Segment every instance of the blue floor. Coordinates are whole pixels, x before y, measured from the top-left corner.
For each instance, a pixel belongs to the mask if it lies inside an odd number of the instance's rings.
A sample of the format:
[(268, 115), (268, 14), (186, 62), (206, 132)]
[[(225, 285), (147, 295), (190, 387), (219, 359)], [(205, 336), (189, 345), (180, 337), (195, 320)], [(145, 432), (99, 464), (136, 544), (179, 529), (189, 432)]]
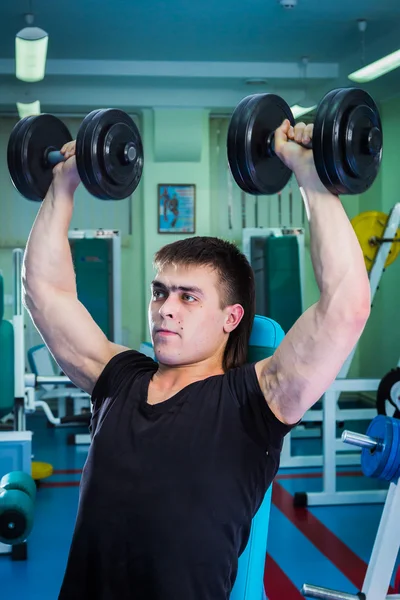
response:
[[(318, 491), (323, 487), (319, 469), (288, 470), (281, 469), (278, 475), (271, 512), (265, 579), (268, 600), (301, 600), (299, 591), (304, 582), (353, 593), (358, 591), (365, 573), (384, 505), (337, 506), (303, 509), (302, 518), (308, 519), (304, 525), (287, 513), (293, 511), (291, 497), (297, 491)], [(9, 555), (0, 555), (0, 598), (6, 600), (53, 600), (57, 598), (63, 576), (76, 515), (78, 498), (80, 473), (87, 456), (87, 446), (72, 446), (67, 443), (68, 436), (73, 432), (82, 433), (82, 429), (49, 428), (40, 412), (28, 418), (27, 428), (34, 431), (33, 442), (34, 460), (52, 463), (55, 473), (38, 488), (35, 512), (35, 525), (28, 542), (28, 561), (14, 562)], [(337, 478), (340, 489), (369, 489), (383, 486), (379, 482), (360, 476), (342, 476)], [(304, 448), (314, 453), (320, 444), (318, 440), (296, 441), (296, 451), (300, 452)], [(344, 566), (340, 552), (348, 558)], [(342, 551), (332, 550), (338, 544)], [(356, 466), (348, 471), (358, 471)]]

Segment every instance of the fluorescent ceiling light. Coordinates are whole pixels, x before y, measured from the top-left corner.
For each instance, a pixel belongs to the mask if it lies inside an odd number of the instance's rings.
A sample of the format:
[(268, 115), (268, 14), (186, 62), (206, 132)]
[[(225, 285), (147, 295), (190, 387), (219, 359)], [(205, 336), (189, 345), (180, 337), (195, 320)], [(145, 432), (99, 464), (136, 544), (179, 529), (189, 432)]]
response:
[(22, 81), (31, 82), (41, 81), (44, 78), (48, 43), (48, 34), (42, 29), (35, 27), (26, 27), (17, 33), (15, 41), (16, 61), (16, 77)]
[(41, 110), (40, 103), (40, 101), (35, 101), (31, 103), (21, 103), (17, 102), (17, 108), (19, 116), (21, 119), (25, 117), (35, 115), (39, 115)]
[(296, 105), (291, 106), (291, 110), (295, 119), (296, 119), (302, 116), (311, 112), (315, 109), (317, 105), (309, 106), (311, 107), (305, 107), (300, 105), (294, 104)]
[(348, 75), (349, 79), (358, 83), (363, 83), (371, 81), (399, 67), (400, 65), (400, 49)]

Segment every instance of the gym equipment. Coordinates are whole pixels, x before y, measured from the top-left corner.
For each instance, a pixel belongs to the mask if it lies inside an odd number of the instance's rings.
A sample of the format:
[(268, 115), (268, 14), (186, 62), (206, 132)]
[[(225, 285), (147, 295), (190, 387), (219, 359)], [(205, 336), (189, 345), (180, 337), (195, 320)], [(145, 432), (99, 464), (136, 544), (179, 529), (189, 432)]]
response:
[(33, 527), (33, 522), (34, 502), (36, 495), (36, 487), (32, 478), (24, 472), (20, 471), (15, 471), (4, 476), (0, 482), (0, 542), (4, 544), (15, 545), (20, 544), (26, 540), (30, 533)]
[(361, 434), (348, 431), (344, 431), (342, 435), (342, 441), (362, 448), (361, 459), (361, 463), (363, 474), (369, 477), (377, 478), (391, 482), (397, 482), (400, 475), (400, 420), (382, 415), (377, 415), (369, 425), (366, 435)]
[(361, 593), (354, 595), (356, 594), (349, 594), (332, 590), (327, 588), (325, 588), (304, 584), (301, 591), (302, 595), (306, 597), (321, 600), (366, 600), (366, 595)]
[[(271, 500), (272, 485), (266, 493), (259, 509), (253, 518), (248, 542), (245, 549), (239, 558), (237, 576), (229, 600), (263, 600), (265, 596), (263, 585), (263, 577), (264, 573)], [(248, 347), (247, 362), (255, 362), (271, 356), (284, 337), (284, 332), (281, 326), (273, 320), (260, 315), (256, 315), (254, 321)], [(147, 343), (142, 343), (139, 351), (143, 351), (154, 360), (154, 353), (151, 345)]]
[[(81, 180), (91, 195), (104, 200), (119, 200), (130, 196), (136, 188), (141, 178), (143, 167), (143, 149), (140, 134), (133, 120), (123, 111), (115, 109), (94, 110), (87, 115), (80, 126), (76, 141), (76, 163)], [(63, 122), (56, 117), (48, 114), (29, 116), (19, 121), (12, 130), (8, 143), (7, 160), (12, 183), (22, 196), (33, 201), (42, 201), (51, 185), (54, 166), (66, 160), (60, 151), (63, 145), (72, 140), (72, 136)]]
[[(400, 545), (400, 521), (398, 517), (400, 510), (400, 486), (397, 480), (400, 465), (399, 442), (400, 421), (379, 415), (371, 423), (366, 436), (351, 432), (343, 432), (343, 438), (345, 442), (361, 446), (366, 454), (363, 463), (363, 470), (365, 474), (369, 470), (375, 477), (377, 471), (381, 471), (379, 477), (387, 479), (391, 481), (367, 571), (363, 583), (362, 590), (356, 594), (351, 594), (313, 586), (305, 584), (302, 589), (303, 596), (323, 600), (389, 600), (400, 599), (399, 595), (387, 595), (395, 565)], [(388, 421), (392, 422), (393, 432), (387, 426)]]
[(112, 230), (70, 230), (68, 235), (76, 278), (78, 298), (89, 312), (94, 320), (109, 340), (119, 344), (123, 343), (122, 337), (121, 292), (121, 237), (120, 232)]
[[(45, 375), (39, 374), (32, 359), (34, 352), (30, 353), (32, 373), (25, 373), (25, 354), (24, 315), (21, 292), (21, 278), (23, 251), (19, 249), (14, 249), (13, 254), (14, 308), (13, 327), (13, 335), (15, 339), (15, 350), (13, 358), (13, 379), (14, 383), (12, 396), (14, 405), (15, 428), (19, 431), (26, 431), (26, 414), (35, 412), (38, 408), (42, 408), (49, 422), (57, 426), (63, 424), (82, 425), (86, 427), (85, 433), (70, 436), (69, 441), (76, 444), (90, 444), (90, 437), (88, 430), (91, 416), (90, 412), (69, 416), (55, 417), (46, 399), (50, 397), (64, 398), (70, 396), (78, 401), (85, 400), (90, 408), (90, 395), (77, 388), (72, 383), (69, 378), (63, 375)], [(119, 301), (119, 276), (120, 268), (113, 276), (113, 294), (111, 303), (114, 308), (114, 334), (118, 335), (120, 331), (117, 327), (120, 322)], [(32, 469), (28, 468), (36, 481), (49, 477), (53, 471), (52, 465), (47, 463), (32, 463)], [(113, 264), (119, 264), (120, 244), (112, 243)], [(76, 231), (74, 237), (83, 237), (82, 232)], [(119, 236), (114, 236), (113, 242), (120, 242)], [(47, 392), (40, 397), (40, 393), (47, 387)], [(57, 386), (63, 386), (64, 389), (53, 389)], [(109, 235), (104, 232), (105, 239)], [(110, 260), (107, 267), (110, 268)]]
[(396, 367), (395, 369), (391, 369), (382, 379), (377, 390), (377, 410), (378, 414), (385, 415), (387, 414), (387, 400), (394, 408), (394, 414), (388, 416), (392, 416), (395, 418), (400, 419), (400, 367)]
[[(356, 88), (339, 88), (330, 92), (323, 97), (317, 109), (311, 146), (318, 175), (325, 187), (334, 194), (358, 194), (367, 190), (372, 184), (378, 173), (382, 157), (382, 127), (378, 109), (370, 95), (364, 91)], [(274, 132), (287, 118), (293, 127), (295, 122), (291, 109), (282, 98), (273, 94), (256, 94), (245, 97), (234, 110), (229, 126), (227, 143), (228, 159), (232, 174), (238, 186), (248, 194), (267, 195), (278, 193), (289, 181), (291, 172), (277, 156), (274, 149)]]
[(32, 479), (37, 482), (38, 482), (53, 475), (53, 467), (51, 464), (42, 462), (34, 461), (32, 464), (32, 469), (31, 471), (32, 475)]
[(395, 261), (400, 251), (400, 227), (392, 237), (385, 237), (384, 233), (388, 223), (389, 216), (384, 213), (376, 211), (366, 211), (354, 217), (351, 222), (356, 234), (362, 249), (367, 270), (370, 271), (379, 249), (382, 244), (391, 244), (387, 258), (384, 266), (386, 268)]
[(246, 228), (242, 230), (242, 243), (243, 251), (254, 271), (256, 288), (256, 313), (270, 317), (279, 323), (286, 333), (303, 312), (303, 302), (302, 293), (303, 289), (304, 237), (304, 230), (297, 228), (266, 227), (261, 229), (255, 228)]
[(3, 318), (4, 314), (4, 287), (2, 274), (0, 272), (0, 354), (2, 363), (0, 371), (0, 420), (12, 412), (14, 404), (14, 336), (13, 327), (11, 323)]
[[(323, 472), (323, 482), (322, 491), (302, 493), (301, 497), (296, 493), (295, 498), (300, 505), (315, 506), (347, 504), (384, 503), (387, 496), (386, 489), (343, 491), (337, 489), (337, 466), (361, 465), (361, 452), (349, 452), (349, 448), (337, 435), (337, 423), (353, 420), (366, 420), (370, 422), (376, 415), (376, 408), (350, 408), (339, 406), (339, 396), (343, 393), (376, 392), (381, 382), (380, 379), (364, 378), (349, 378), (348, 376), (354, 355), (357, 349), (357, 344), (349, 355), (336, 379), (322, 397), (322, 410), (315, 408), (308, 411), (304, 416), (302, 422), (317, 422), (322, 424), (323, 432), (323, 449), (322, 454), (302, 456), (294, 455), (291, 442), (294, 436), (290, 433), (285, 437), (281, 457), (280, 465), (284, 468), (311, 467), (322, 466)], [(381, 244), (375, 257), (373, 265), (369, 273), (369, 277), (371, 292), (371, 300), (373, 301), (385, 270), (384, 266), (390, 249), (389, 244)], [(392, 207), (383, 237), (389, 238), (395, 235), (400, 225), (400, 202)]]

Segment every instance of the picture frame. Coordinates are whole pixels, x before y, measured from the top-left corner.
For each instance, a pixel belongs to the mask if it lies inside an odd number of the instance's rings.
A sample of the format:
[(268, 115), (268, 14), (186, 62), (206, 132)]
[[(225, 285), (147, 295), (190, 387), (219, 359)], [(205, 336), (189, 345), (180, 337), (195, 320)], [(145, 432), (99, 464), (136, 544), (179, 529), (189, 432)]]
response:
[(158, 184), (158, 233), (163, 234), (182, 233), (195, 234), (196, 184)]

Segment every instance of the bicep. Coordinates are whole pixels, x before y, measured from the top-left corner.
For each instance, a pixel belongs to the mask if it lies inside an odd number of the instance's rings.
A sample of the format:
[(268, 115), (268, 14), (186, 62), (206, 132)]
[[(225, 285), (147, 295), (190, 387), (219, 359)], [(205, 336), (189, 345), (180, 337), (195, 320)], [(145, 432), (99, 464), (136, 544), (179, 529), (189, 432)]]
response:
[(45, 299), (36, 306), (29, 306), (28, 310), (35, 325), (56, 361), (63, 371), (76, 386), (90, 393), (106, 364), (114, 355), (128, 349), (110, 342), (87, 310), (74, 294), (56, 291), (48, 291)]
[(317, 302), (300, 317), (287, 334), (273, 356), (256, 364), (256, 371), (263, 394), (271, 409), (281, 421), (290, 424), (298, 422), (309, 408), (318, 400), (334, 381), (347, 357), (357, 342), (365, 325), (366, 318), (358, 317), (346, 317), (333, 311), (324, 311)]

